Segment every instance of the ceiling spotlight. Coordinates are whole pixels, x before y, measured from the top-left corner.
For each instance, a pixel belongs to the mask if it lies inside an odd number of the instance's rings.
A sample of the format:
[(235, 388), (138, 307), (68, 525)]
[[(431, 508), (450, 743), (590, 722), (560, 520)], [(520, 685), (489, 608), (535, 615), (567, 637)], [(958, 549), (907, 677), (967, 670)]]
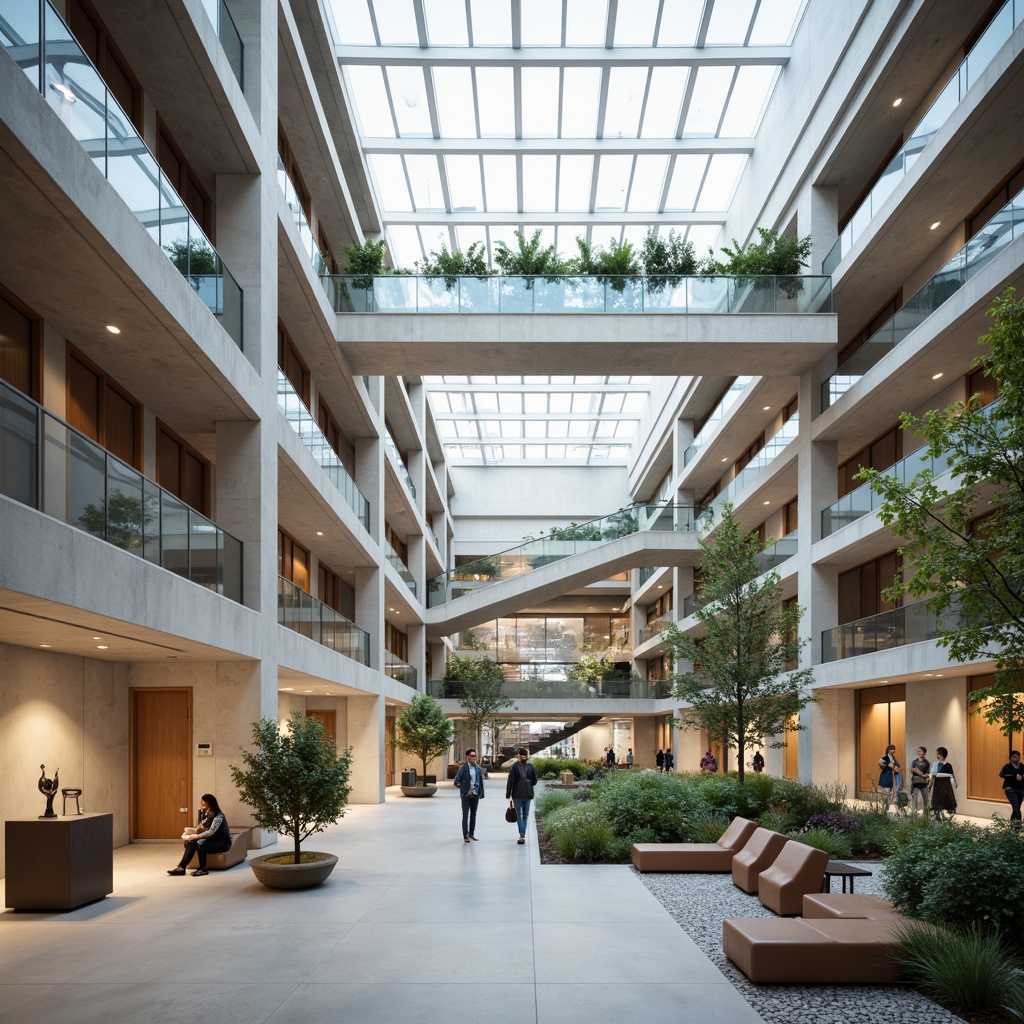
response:
[(114, 325), (108, 324), (105, 329), (110, 333), (114, 335), (118, 335), (121, 333), (121, 329)]
[(319, 536), (323, 536), (323, 531), (316, 531), (316, 535)]
[(763, 411), (769, 411), (771, 407), (769, 406), (771, 405), (767, 405), (763, 407)]
[(95, 640), (99, 640), (103, 638), (99, 636), (98, 636), (93, 636), (92, 639)]
[(771, 504), (770, 500), (765, 500), (762, 504), (766, 506)]
[(52, 645), (44, 643), (37, 645), (42, 648), (50, 648), (53, 646)]
[(941, 222), (942, 221), (935, 221), (937, 222), (932, 223), (930, 227), (930, 230), (934, 231), (936, 229), (940, 226)]
[(729, 458), (725, 457), (720, 460), (723, 463), (725, 463), (729, 460), (727, 459)]
[(98, 645), (97, 648), (99, 650), (106, 650), (109, 648), (105, 645)]
[(943, 375), (943, 372), (938, 372), (940, 373), (937, 373), (932, 376), (932, 380), (936, 380), (940, 379)]
[(898, 97), (893, 101), (892, 106), (897, 109), (902, 103), (902, 97)]

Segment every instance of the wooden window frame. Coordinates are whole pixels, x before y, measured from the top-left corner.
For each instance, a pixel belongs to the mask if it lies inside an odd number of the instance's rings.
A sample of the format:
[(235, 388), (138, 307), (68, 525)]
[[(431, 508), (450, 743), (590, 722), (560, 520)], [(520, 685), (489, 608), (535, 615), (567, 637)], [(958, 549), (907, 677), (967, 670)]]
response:
[[(295, 389), (307, 410), (311, 412), (311, 374), (306, 362), (283, 322), (278, 320), (278, 366)], [(290, 355), (301, 368), (301, 381), (297, 382), (289, 375), (286, 360), (286, 355)]]
[[(312, 561), (310, 549), (306, 547), (287, 531), (278, 524), (278, 571), (279, 575), (312, 596)], [(304, 587), (294, 579), (294, 551), (295, 547), (306, 555), (307, 586)], [(289, 571), (288, 575), (282, 571), (285, 567), (284, 562), (284, 552), (285, 541), (293, 547), (292, 556), (287, 567)]]
[[(171, 151), (180, 166), (179, 180), (171, 182), (179, 197), (199, 223), (208, 238), (213, 242), (213, 202), (208, 192), (197, 174), (184, 154), (163, 118), (157, 114), (157, 151), (158, 163), (165, 174), (171, 178), (160, 158), (161, 150), (165, 146)], [(189, 206), (188, 189), (189, 182), (201, 194), (204, 203), (203, 216), (199, 216), (196, 210)]]
[[(195, 509), (207, 518), (211, 518), (211, 496), (212, 462), (172, 429), (163, 421), (157, 418), (156, 423), (157, 443), (159, 451), (159, 433), (164, 433), (180, 447), (179, 463), (179, 483), (183, 475), (183, 468), (181, 464), (181, 457), (187, 453), (203, 465), (203, 507)], [(180, 500), (185, 501), (180, 494), (174, 494)], [(158, 478), (156, 482), (163, 487)], [(160, 477), (158, 471), (155, 476)]]
[(285, 171), (293, 186), (308, 223), (312, 224), (311, 203), (311, 197), (302, 175), (296, 158), (282, 124), (278, 123), (278, 153)]
[[(28, 397), (41, 404), (42, 390), (42, 351), (43, 319), (33, 310), (13, 293), (0, 284), (0, 297), (16, 311), (26, 317), (30, 324), (29, 355), (29, 388)], [(13, 382), (7, 381), (13, 388)]]

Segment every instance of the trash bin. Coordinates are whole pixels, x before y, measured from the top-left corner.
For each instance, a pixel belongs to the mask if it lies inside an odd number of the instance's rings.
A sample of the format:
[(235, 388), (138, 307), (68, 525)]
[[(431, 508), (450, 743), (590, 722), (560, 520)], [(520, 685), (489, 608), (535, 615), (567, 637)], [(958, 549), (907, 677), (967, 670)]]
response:
[(415, 769), (406, 769), (401, 772), (401, 786), (415, 786), (417, 783), (417, 773)]

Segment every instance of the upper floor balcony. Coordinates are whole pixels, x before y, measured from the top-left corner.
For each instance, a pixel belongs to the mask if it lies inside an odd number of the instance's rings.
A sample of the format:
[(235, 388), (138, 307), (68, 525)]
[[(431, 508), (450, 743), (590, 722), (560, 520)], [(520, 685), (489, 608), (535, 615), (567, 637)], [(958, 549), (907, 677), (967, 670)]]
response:
[(957, 606), (937, 615), (929, 609), (927, 601), (919, 601), (847, 623), (822, 632), (821, 662), (827, 663), (916, 643), (938, 639), (942, 634), (956, 628), (962, 620), (962, 614)]
[(348, 658), (366, 666), (370, 665), (370, 638), (368, 633), (357, 626), (341, 614), (285, 578), (278, 576), (278, 623)]
[[(507, 680), (502, 684), (501, 695), (517, 700), (540, 699), (574, 701), (579, 700), (612, 699), (654, 700), (671, 697), (674, 684), (669, 680), (611, 679), (580, 681), (561, 679), (528, 678), (516, 680)], [(450, 684), (443, 680), (430, 680), (427, 684), (427, 693), (438, 699), (452, 698), (457, 699), (457, 693), (452, 691)]]
[(216, 30), (226, 57), (240, 87), (244, 89), (244, 46), (237, 28), (224, 0), (201, 0), (202, 5)]

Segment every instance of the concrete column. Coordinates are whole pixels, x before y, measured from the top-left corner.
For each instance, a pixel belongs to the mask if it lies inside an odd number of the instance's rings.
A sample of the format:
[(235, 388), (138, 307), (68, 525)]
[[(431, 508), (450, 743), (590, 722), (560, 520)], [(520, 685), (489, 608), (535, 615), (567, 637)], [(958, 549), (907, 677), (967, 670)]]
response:
[(348, 709), (347, 720), (348, 730), (347, 741), (352, 750), (351, 788), (350, 801), (354, 803), (381, 803), (384, 799), (385, 780), (384, 776), (385, 756), (385, 707), (383, 696), (372, 695), (364, 697), (349, 697), (347, 701)]
[(356, 462), (354, 478), (357, 486), (369, 503), (368, 531), (378, 546), (383, 545), (384, 529), (383, 503), (384, 489), (384, 447), (381, 436), (357, 438), (354, 443)]
[(356, 566), (355, 571), (355, 624), (369, 634), (370, 660), (370, 667), (377, 670), (383, 670), (384, 602), (384, 570), (375, 566)]
[(854, 739), (854, 691), (850, 689), (829, 689), (817, 691), (819, 701), (805, 708), (800, 717), (806, 731), (799, 733), (799, 776), (802, 781), (823, 784), (838, 781), (846, 785), (852, 796), (856, 791), (856, 749)]
[(809, 273), (817, 275), (822, 273), (822, 263), (838, 237), (838, 189), (834, 186), (816, 186), (808, 184), (802, 191), (798, 200), (797, 213), (797, 228), (798, 238), (810, 234), (812, 246)]
[(416, 671), (417, 675), (417, 691), (426, 693), (426, 683), (427, 679), (426, 664), (425, 627), (419, 623), (414, 623), (409, 625), (407, 632), (408, 642), (409, 662)]

